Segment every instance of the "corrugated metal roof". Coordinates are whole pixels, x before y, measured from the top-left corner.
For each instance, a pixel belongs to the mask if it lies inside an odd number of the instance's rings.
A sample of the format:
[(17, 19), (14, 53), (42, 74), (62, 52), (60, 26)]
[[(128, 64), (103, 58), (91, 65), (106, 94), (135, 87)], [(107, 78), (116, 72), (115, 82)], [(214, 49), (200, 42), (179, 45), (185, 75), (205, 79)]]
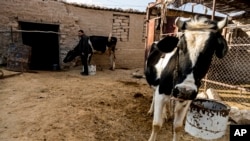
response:
[[(215, 0), (216, 4), (215, 9), (215, 11), (228, 15), (230, 13), (234, 13), (242, 11), (245, 11), (245, 13), (240, 15), (242, 16), (240, 17), (244, 17), (249, 18), (250, 16), (250, 0)], [(186, 3), (191, 3), (189, 2), (201, 4), (208, 7), (212, 9), (213, 7), (213, 0), (175, 0), (174, 3), (174, 5), (178, 7)]]

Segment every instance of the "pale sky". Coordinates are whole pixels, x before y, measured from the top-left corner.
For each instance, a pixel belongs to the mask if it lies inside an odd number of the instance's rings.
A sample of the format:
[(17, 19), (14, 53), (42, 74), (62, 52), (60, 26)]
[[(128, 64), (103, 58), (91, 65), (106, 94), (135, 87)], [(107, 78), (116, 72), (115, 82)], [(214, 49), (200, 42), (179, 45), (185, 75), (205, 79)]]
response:
[[(154, 2), (157, 0), (64, 0), (67, 2), (71, 2), (81, 4), (95, 5), (98, 6), (110, 8), (120, 8), (125, 10), (126, 9), (133, 9), (138, 10), (142, 12), (146, 12), (146, 8), (150, 2)], [(192, 10), (196, 13), (199, 13), (204, 14), (205, 12), (205, 8), (207, 11), (206, 15), (211, 15), (212, 13), (212, 9), (207, 8), (204, 6), (200, 4), (195, 4), (197, 5), (191, 4), (193, 3), (188, 3), (178, 8), (174, 8), (174, 9), (191, 12), (192, 6), (193, 5), (194, 5), (194, 9)], [(229, 13), (227, 14), (230, 16), (234, 16), (244, 14), (244, 11), (237, 11), (239, 12)], [(215, 12), (215, 15), (220, 17), (224, 17), (228, 15), (226, 15), (218, 12)], [(171, 7), (170, 5), (169, 9)]]
[(148, 3), (153, 2), (155, 2), (155, 0), (65, 0), (68, 2), (73, 2), (81, 4), (85, 4), (101, 6), (109, 8), (115, 8), (130, 9), (134, 9), (145, 12), (146, 10), (147, 5), (148, 7)]

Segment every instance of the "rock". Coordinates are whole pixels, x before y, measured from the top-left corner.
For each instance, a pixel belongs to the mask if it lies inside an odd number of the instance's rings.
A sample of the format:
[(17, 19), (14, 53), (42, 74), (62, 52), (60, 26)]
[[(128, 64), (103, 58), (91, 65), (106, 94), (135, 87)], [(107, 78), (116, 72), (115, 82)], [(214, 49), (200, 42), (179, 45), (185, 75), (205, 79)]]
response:
[(210, 88), (208, 89), (207, 89), (206, 93), (208, 97), (208, 99), (212, 99), (220, 101), (222, 101), (222, 100), (218, 94), (214, 89)]
[(250, 124), (250, 110), (246, 110), (246, 109), (241, 110), (237, 107), (232, 106), (230, 112), (229, 117), (230, 115), (230, 118), (238, 124)]
[(221, 101), (221, 99), (217, 92), (213, 89), (211, 88), (209, 88), (209, 90), (208, 88), (206, 92), (202, 92), (198, 94), (196, 98), (207, 99), (209, 99)]
[(144, 75), (140, 73), (136, 72), (132, 73), (132, 76), (135, 78), (144, 78)]
[(202, 92), (198, 94), (196, 98), (201, 99), (208, 99), (208, 97), (206, 93)]
[(244, 109), (245, 110), (240, 110), (241, 116), (240, 115), (240, 120), (237, 122), (240, 124), (250, 124), (250, 110)]

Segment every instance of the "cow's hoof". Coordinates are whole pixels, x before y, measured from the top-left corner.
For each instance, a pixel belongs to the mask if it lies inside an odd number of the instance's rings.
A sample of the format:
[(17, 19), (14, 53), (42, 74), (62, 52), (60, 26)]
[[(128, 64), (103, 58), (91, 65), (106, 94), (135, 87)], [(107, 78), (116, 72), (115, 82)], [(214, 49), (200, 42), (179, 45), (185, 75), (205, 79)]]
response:
[(153, 111), (149, 111), (146, 113), (150, 116), (154, 115), (153, 114)]

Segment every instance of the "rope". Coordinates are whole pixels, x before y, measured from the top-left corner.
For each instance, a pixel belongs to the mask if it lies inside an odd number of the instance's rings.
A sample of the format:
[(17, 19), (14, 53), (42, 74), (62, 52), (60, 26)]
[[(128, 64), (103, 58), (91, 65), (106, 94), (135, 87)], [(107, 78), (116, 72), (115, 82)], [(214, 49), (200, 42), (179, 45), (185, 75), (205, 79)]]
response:
[(62, 35), (66, 35), (66, 33), (63, 33), (51, 31), (47, 31), (33, 30), (0, 30), (0, 33), (7, 33), (12, 32), (10, 33), (15, 32), (20, 32), (35, 33), (50, 33)]
[(228, 84), (214, 81), (206, 79), (202, 79), (202, 81), (215, 84), (226, 87), (239, 90), (241, 91), (250, 92), (250, 89), (238, 86)]
[[(176, 49), (177, 54), (177, 58), (175, 64), (175, 68), (173, 78), (173, 89), (172, 89), (170, 97), (173, 97), (173, 93), (175, 85), (177, 82), (178, 75), (179, 65), (179, 46), (177, 43), (177, 51)], [(175, 105), (176, 103), (174, 99), (170, 99), (170, 107), (172, 104), (173, 110), (172, 108), (173, 115), (173, 119), (175, 119), (174, 115), (175, 111)], [(174, 135), (174, 122), (173, 120), (172, 129), (172, 135)], [(180, 37), (178, 37), (179, 39), (180, 41)]]

